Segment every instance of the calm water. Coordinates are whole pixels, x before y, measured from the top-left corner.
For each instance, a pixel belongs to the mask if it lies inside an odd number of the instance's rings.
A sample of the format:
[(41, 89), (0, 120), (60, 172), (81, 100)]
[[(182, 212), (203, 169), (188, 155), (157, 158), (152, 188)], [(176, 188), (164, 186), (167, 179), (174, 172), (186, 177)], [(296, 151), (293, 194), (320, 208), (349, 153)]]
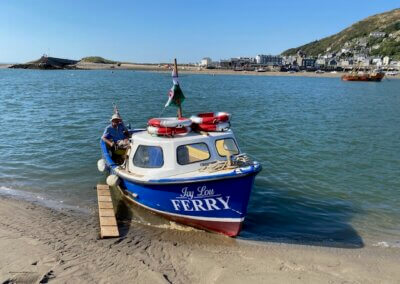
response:
[[(235, 76), (181, 75), (181, 84), (186, 97), (183, 112), (193, 114), (206, 111), (227, 111), (233, 113), (232, 126), (242, 149), (262, 163), (264, 170), (258, 175), (249, 206), (249, 211), (241, 237), (247, 239), (315, 243), (324, 244), (334, 241), (346, 246), (360, 246), (384, 241), (391, 246), (400, 246), (400, 80), (385, 80), (381, 83), (348, 83), (335, 78), (268, 77), (260, 76)], [(28, 195), (86, 208), (96, 203), (94, 185), (105, 178), (97, 172), (96, 163), (100, 156), (99, 138), (112, 112), (112, 102), (116, 102), (124, 119), (135, 127), (143, 127), (149, 117), (158, 117), (167, 98), (166, 94), (172, 83), (169, 74), (123, 71), (54, 71), (0, 70), (0, 155), (2, 159), (0, 166), (0, 192), (28, 193)], [(174, 115), (176, 109), (170, 108), (163, 115)]]

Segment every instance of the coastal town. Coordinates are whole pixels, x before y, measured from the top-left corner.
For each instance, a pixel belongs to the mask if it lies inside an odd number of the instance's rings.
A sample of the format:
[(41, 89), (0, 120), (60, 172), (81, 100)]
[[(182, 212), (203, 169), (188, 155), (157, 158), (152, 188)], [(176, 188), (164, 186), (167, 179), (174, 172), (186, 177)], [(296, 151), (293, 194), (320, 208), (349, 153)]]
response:
[(371, 32), (368, 36), (359, 38), (350, 42), (346, 42), (339, 51), (333, 51), (329, 46), (324, 53), (315, 56), (311, 56), (300, 50), (295, 55), (270, 55), (260, 54), (254, 57), (239, 57), (214, 61), (208, 57), (203, 58), (199, 64), (200, 68), (213, 69), (222, 69), (238, 71), (277, 72), (296, 72), (300, 71), (309, 72), (343, 72), (350, 71), (354, 69), (366, 71), (369, 70), (379, 70), (386, 71), (386, 75), (397, 75), (400, 68), (400, 60), (389, 56), (375, 55), (374, 50), (378, 49), (381, 45), (373, 42), (384, 41), (386, 38), (398, 40), (399, 34), (398, 32), (388, 34), (384, 32)]

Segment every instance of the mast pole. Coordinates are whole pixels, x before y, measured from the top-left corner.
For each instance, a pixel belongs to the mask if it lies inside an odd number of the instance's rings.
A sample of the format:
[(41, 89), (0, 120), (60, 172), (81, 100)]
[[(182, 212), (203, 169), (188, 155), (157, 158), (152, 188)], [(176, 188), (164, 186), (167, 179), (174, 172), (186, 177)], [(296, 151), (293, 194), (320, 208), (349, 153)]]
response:
[[(177, 114), (178, 118), (181, 118), (182, 116), (182, 111), (181, 102), (179, 102), (178, 111), (177, 109)], [(174, 62), (174, 71), (177, 77), (178, 77), (178, 69), (177, 64), (177, 60), (175, 57)]]

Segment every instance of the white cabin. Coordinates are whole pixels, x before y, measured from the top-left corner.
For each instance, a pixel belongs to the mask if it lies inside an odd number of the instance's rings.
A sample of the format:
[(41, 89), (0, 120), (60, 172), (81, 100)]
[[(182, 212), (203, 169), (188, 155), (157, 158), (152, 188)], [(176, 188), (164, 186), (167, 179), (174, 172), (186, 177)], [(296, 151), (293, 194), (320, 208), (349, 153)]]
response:
[(128, 154), (129, 155), (125, 172), (125, 175), (133, 175), (135, 179), (144, 180), (187, 176), (184, 174), (196, 172), (202, 167), (208, 164), (219, 160), (226, 161), (228, 156), (241, 154), (232, 130), (222, 132), (209, 132), (203, 135), (195, 132), (191, 132), (184, 136), (165, 137), (152, 135), (145, 131), (134, 133), (131, 138), (131, 148)]

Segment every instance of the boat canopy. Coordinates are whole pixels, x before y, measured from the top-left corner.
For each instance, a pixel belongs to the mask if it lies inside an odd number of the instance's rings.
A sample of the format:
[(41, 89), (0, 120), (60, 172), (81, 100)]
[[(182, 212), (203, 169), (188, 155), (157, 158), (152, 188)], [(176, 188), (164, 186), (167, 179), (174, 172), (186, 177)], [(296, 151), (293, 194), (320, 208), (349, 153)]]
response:
[(205, 135), (193, 132), (183, 136), (163, 137), (152, 135), (145, 131), (134, 133), (131, 138), (131, 147), (128, 158), (126, 170), (137, 178), (145, 180), (180, 176), (198, 171), (202, 167), (216, 161), (227, 161), (227, 155), (236, 155), (241, 153), (232, 131), (229, 130), (224, 132), (210, 132)]

